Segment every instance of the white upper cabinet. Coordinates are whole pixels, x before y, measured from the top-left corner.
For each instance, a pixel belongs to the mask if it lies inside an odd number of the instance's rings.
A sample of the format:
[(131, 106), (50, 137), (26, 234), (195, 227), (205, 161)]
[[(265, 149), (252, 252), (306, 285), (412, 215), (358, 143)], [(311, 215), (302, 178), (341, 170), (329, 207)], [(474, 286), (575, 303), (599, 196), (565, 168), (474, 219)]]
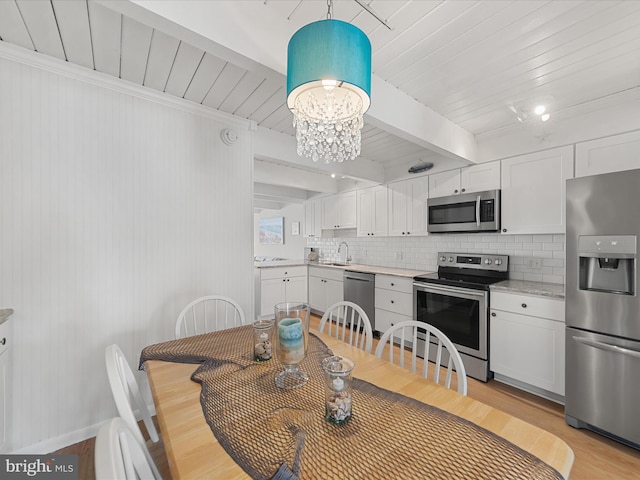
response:
[(356, 191), (352, 191), (322, 198), (322, 229), (335, 229), (356, 228), (356, 220), (357, 216), (356, 209)]
[(428, 176), (429, 182), (429, 198), (433, 198), (454, 195), (460, 193), (460, 182), (461, 180), (460, 169), (456, 169), (437, 173), (435, 173)]
[(304, 205), (305, 218), (304, 229), (304, 236), (308, 238), (311, 237), (321, 237), (321, 227), (322, 229), (321, 220), (321, 212), (322, 210), (321, 199), (317, 198), (306, 201)]
[(501, 224), (503, 233), (514, 234), (565, 233), (565, 181), (573, 176), (573, 146), (567, 146), (502, 160)]
[(388, 231), (388, 210), (387, 185), (380, 185), (357, 191), (357, 236), (386, 236)]
[(388, 218), (389, 225), (388, 236), (428, 235), (427, 228), (427, 201), (429, 189), (429, 176), (423, 176), (412, 179), (389, 183), (388, 186)]
[(575, 177), (581, 177), (640, 168), (640, 131), (627, 133), (576, 144), (576, 156)]
[(429, 197), (432, 198), (468, 193), (499, 189), (500, 187), (500, 161), (485, 163), (429, 175)]
[(501, 188), (501, 165), (499, 161), (494, 161), (463, 168), (461, 169), (461, 193), (471, 193), (489, 190), (495, 190)]

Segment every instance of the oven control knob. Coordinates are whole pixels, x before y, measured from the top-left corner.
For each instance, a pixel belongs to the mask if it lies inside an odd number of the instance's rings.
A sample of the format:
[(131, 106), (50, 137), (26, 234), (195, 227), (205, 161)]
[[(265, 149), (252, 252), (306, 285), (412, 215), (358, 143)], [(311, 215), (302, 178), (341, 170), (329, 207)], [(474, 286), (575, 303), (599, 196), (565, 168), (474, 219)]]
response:
[(454, 257), (449, 257), (448, 260), (449, 262), (453, 262), (454, 261)]
[(500, 265), (502, 264), (502, 260), (500, 259), (496, 259), (494, 263), (496, 264), (494, 265)]
[(484, 262), (487, 266), (488, 265), (492, 264), (492, 260), (488, 258), (484, 260)]
[(440, 259), (441, 262), (445, 262), (446, 261), (446, 257), (445, 256), (441, 256)]

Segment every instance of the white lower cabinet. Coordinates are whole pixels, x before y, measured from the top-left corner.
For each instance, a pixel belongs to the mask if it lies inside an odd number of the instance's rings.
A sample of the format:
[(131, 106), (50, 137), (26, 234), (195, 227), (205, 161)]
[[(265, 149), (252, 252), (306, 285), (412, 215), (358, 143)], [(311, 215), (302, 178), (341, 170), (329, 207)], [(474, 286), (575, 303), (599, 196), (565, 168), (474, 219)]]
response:
[(257, 300), (256, 298), (257, 315), (261, 317), (274, 317), (274, 306), (279, 303), (288, 302), (307, 302), (307, 266), (293, 266), (291, 267), (272, 267), (259, 269), (258, 285), (256, 287)]
[(309, 292), (308, 298), (312, 309), (324, 313), (328, 307), (344, 299), (343, 290), (343, 277), (344, 271), (340, 269), (309, 266), (309, 278), (308, 282)]
[(375, 279), (375, 330), (383, 334), (389, 328), (397, 323), (407, 320), (411, 320), (413, 316), (413, 278), (376, 274)]
[(562, 401), (565, 393), (565, 343), (564, 300), (556, 298), (499, 292), (491, 292), (490, 327), (490, 370), (494, 372), (496, 379), (557, 401)]

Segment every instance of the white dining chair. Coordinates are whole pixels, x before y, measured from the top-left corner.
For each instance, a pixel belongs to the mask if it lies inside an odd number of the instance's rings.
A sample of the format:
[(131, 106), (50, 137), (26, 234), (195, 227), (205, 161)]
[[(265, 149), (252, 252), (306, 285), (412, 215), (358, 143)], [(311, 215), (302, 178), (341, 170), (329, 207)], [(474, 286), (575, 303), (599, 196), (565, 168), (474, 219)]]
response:
[(321, 319), (318, 330), (322, 333), (327, 329), (327, 334), (348, 343), (371, 354), (373, 337), (371, 324), (367, 315), (359, 305), (349, 301), (340, 301), (330, 306), (324, 313)]
[[(445, 334), (435, 327), (424, 322), (410, 320), (397, 323), (385, 331), (379, 342), (375, 352), (376, 357), (382, 358), (386, 347), (387, 348), (388, 360), (394, 364), (394, 354), (399, 358), (399, 365), (404, 368), (406, 349), (411, 354), (411, 372), (416, 372), (418, 363), (422, 361), (422, 374), (423, 378), (429, 378), (430, 353), (435, 349), (435, 354), (432, 366), (433, 374), (430, 378), (436, 383), (440, 383), (441, 375), (441, 369), (446, 366), (446, 376), (443, 385), (450, 389), (454, 369), (457, 375), (457, 392), (467, 396), (467, 382), (466, 371), (461, 357), (455, 346)], [(432, 340), (418, 343), (419, 333), (424, 333), (424, 337)], [(394, 347), (394, 343), (399, 347), (399, 351)]]
[(159, 436), (152, 419), (147, 405), (143, 398), (133, 373), (121, 349), (115, 343), (106, 348), (105, 355), (106, 368), (110, 386), (119, 416), (129, 429), (141, 448), (147, 449), (146, 442), (134, 414), (135, 409), (139, 412), (151, 441), (155, 443), (159, 441)]
[(152, 479), (161, 480), (161, 476), (147, 448), (139, 444), (133, 433), (120, 417), (114, 417), (101, 427), (96, 437), (95, 446), (94, 464), (96, 480), (140, 480)]
[(238, 303), (234, 300), (227, 297), (216, 295), (209, 295), (197, 299), (188, 304), (179, 315), (176, 322), (175, 331), (175, 338), (178, 339), (186, 337), (226, 329), (246, 324), (244, 312)]

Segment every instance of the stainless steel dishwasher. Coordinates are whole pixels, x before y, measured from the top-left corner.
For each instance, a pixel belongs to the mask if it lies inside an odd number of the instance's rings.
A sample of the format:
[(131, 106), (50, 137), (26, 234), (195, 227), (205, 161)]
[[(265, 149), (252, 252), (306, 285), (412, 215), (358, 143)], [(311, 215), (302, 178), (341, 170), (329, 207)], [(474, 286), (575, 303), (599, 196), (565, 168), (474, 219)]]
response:
[(343, 292), (345, 301), (350, 301), (360, 306), (366, 313), (371, 323), (372, 331), (375, 331), (375, 308), (374, 303), (375, 281), (375, 274), (350, 271), (345, 269), (343, 278), (344, 282)]

